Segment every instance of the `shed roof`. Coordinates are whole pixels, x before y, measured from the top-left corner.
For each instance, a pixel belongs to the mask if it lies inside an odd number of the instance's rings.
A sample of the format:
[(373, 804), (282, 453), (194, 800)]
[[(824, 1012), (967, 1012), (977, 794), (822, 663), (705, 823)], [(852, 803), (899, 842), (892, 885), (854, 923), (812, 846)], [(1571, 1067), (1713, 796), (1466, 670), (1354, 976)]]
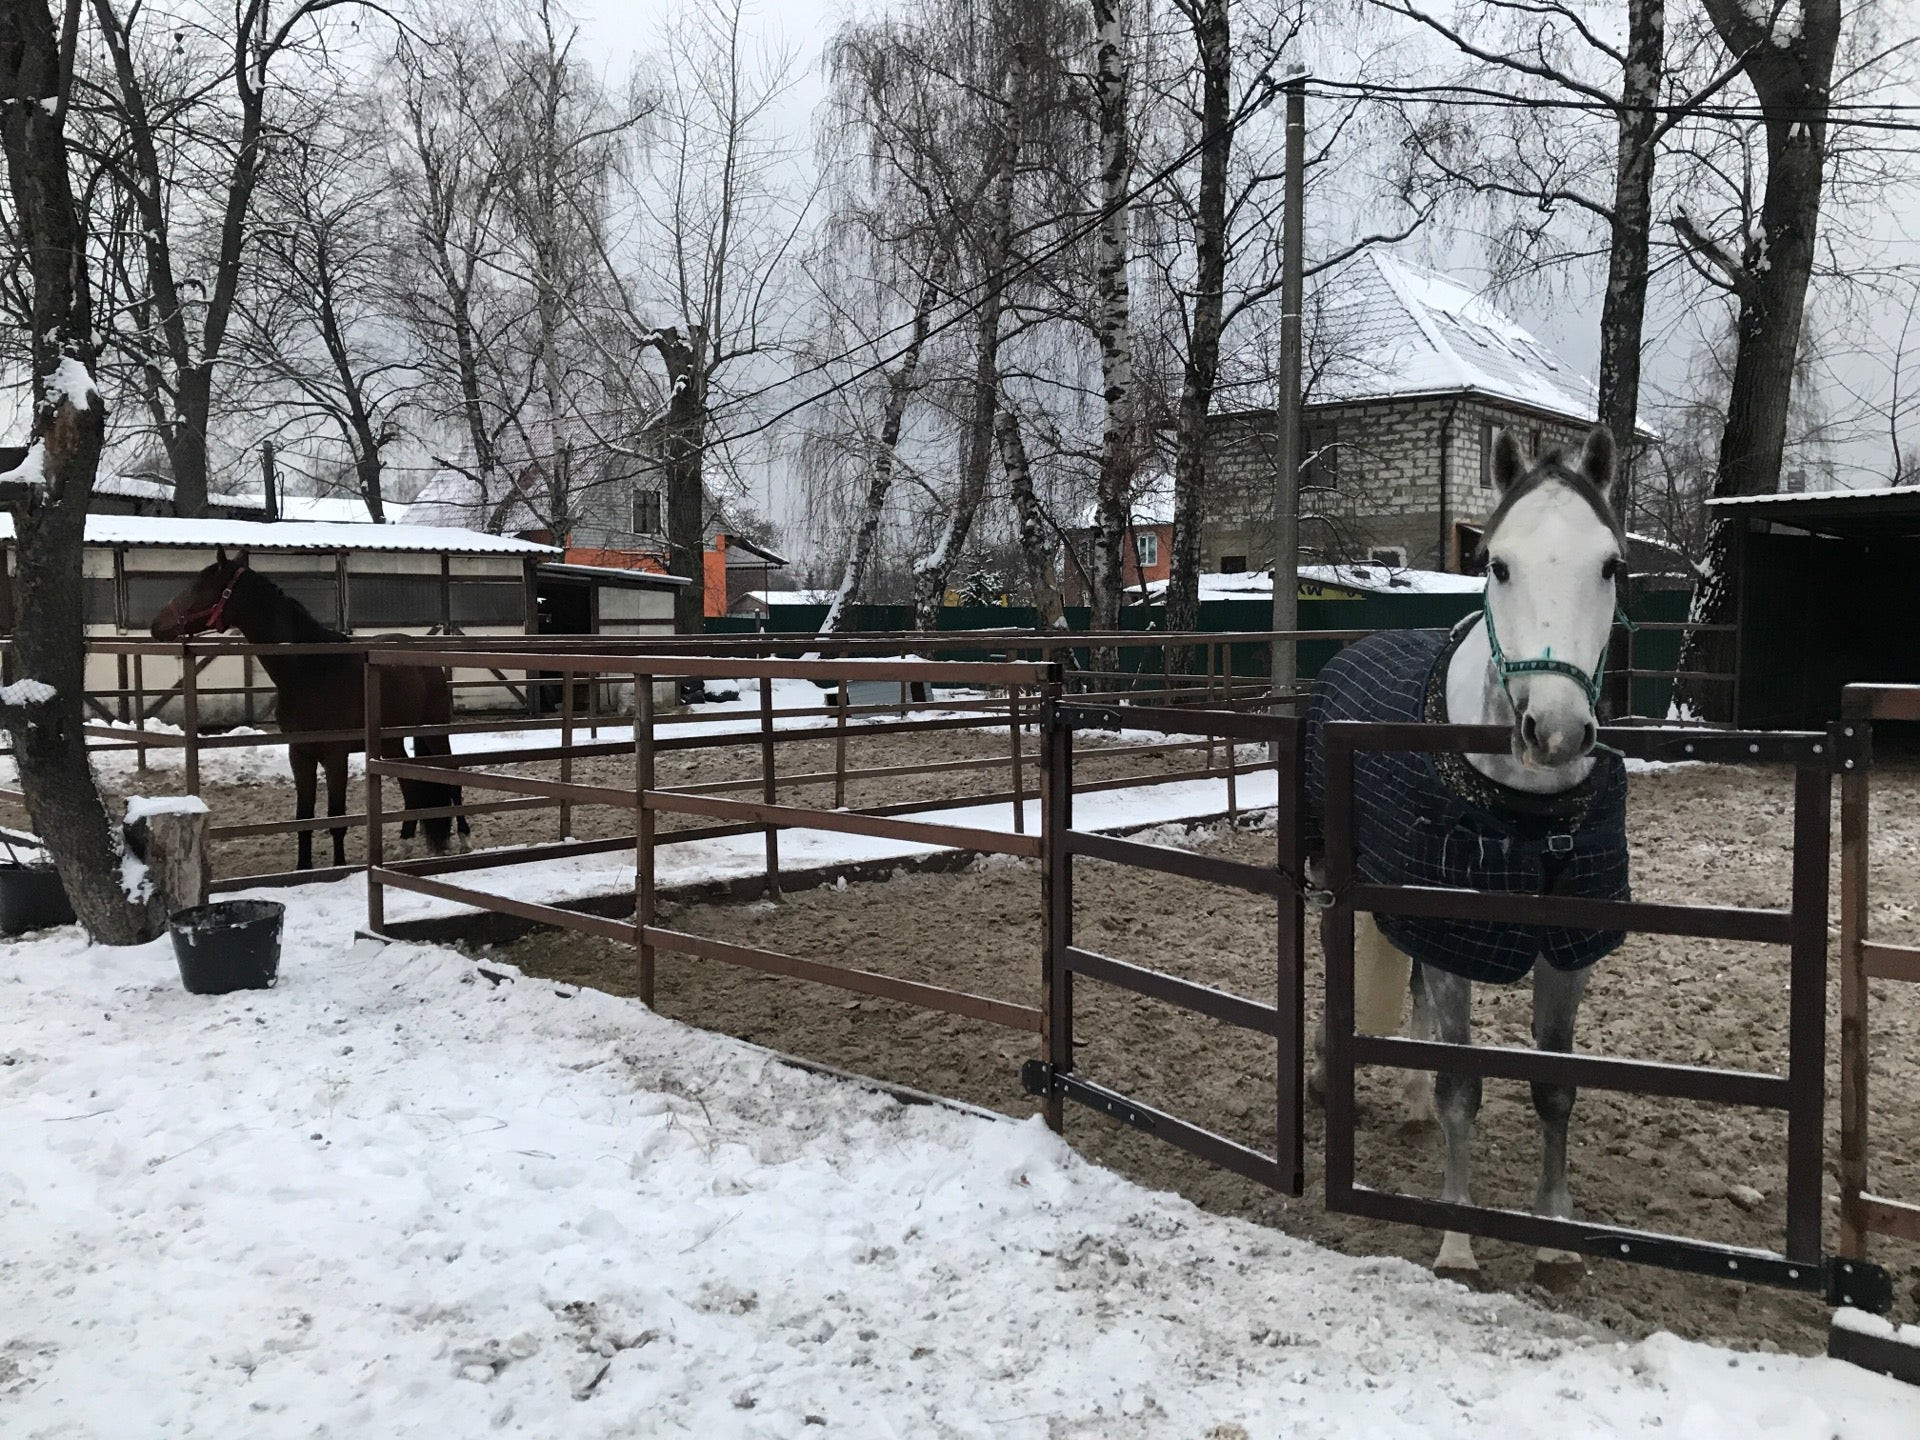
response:
[(1865, 538), (1920, 534), (1920, 488), (1880, 488), (1783, 493), (1755, 496), (1735, 496), (1707, 500), (1710, 511), (1718, 516), (1771, 521), (1819, 534)]
[[(88, 515), (84, 536), (88, 545), (209, 549), (214, 547), (247, 548), (263, 551), (375, 551), (491, 555), (551, 556), (562, 553), (556, 548), (510, 537), (444, 527), (296, 521), (266, 522), (115, 515)], [(0, 540), (11, 541), (15, 533), (11, 514), (0, 515)]]
[(542, 562), (537, 569), (538, 577), (620, 588), (677, 588), (692, 584), (691, 579), (645, 569), (552, 562)]

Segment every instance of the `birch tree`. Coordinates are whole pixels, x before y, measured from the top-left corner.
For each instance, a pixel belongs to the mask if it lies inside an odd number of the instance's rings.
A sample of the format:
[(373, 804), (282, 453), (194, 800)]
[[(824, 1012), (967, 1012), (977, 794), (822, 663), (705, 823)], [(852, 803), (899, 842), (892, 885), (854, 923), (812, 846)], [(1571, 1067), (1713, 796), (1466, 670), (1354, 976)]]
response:
[(1094, 559), (1087, 576), (1094, 631), (1117, 631), (1122, 598), (1123, 546), (1128, 524), (1128, 498), (1143, 455), (1135, 391), (1130, 280), (1130, 193), (1134, 170), (1129, 107), (1129, 43), (1119, 0), (1092, 0), (1095, 53), (1093, 95), (1097, 137), (1100, 214), (1095, 272), (1098, 296), (1096, 336), (1100, 354), (1103, 424), (1094, 509)]

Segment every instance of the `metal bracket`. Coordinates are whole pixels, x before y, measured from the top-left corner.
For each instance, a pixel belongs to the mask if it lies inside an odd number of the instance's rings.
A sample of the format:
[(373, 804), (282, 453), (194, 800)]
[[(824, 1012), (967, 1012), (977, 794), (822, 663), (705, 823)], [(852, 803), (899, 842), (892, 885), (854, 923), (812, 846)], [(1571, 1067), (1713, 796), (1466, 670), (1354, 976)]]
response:
[(1072, 729), (1091, 729), (1117, 731), (1124, 729), (1122, 713), (1118, 707), (1063, 705), (1057, 706), (1054, 712), (1056, 723)]
[(1806, 1264), (1779, 1255), (1704, 1242), (1627, 1231), (1586, 1236), (1581, 1246), (1588, 1254), (1714, 1277), (1756, 1283), (1821, 1295), (1829, 1305), (1844, 1305), (1882, 1315), (1891, 1308), (1894, 1297), (1893, 1276), (1882, 1267), (1868, 1262), (1830, 1257)]
[(1029, 1095), (1046, 1098), (1057, 1097), (1073, 1100), (1133, 1128), (1152, 1134), (1158, 1129), (1153, 1116), (1097, 1088), (1081, 1084), (1070, 1075), (1041, 1060), (1029, 1060), (1023, 1063), (1021, 1074), (1023, 1090)]
[(1834, 773), (1843, 775), (1857, 773), (1871, 769), (1873, 762), (1872, 725), (1869, 720), (1849, 719), (1831, 723), (1828, 728), (1830, 768)]

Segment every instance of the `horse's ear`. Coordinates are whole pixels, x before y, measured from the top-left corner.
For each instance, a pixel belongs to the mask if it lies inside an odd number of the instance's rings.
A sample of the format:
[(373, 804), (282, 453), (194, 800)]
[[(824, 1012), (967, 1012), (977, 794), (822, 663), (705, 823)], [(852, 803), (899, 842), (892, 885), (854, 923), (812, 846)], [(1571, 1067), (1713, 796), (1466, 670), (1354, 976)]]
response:
[(1518, 444), (1511, 432), (1503, 428), (1494, 434), (1491, 464), (1492, 479), (1498, 491), (1504, 492), (1526, 473), (1527, 464)]
[(243, 548), (236, 552), (234, 559), (235, 566), (240, 569), (248, 569), (250, 561), (249, 549)]
[(223, 565), (227, 563), (227, 558), (224, 546), (216, 548), (216, 564)]
[(1617, 513), (1622, 500), (1620, 477), (1616, 477), (1616, 444), (1609, 426), (1601, 422), (1591, 429), (1582, 447), (1578, 463), (1580, 472), (1601, 494), (1606, 496)]

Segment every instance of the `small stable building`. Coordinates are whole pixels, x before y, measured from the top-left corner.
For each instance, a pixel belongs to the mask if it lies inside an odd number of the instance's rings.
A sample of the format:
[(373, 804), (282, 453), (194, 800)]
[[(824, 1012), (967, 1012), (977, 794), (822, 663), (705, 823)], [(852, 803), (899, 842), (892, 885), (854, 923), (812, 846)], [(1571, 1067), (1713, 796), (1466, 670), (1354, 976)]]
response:
[(1880, 489), (1793, 493), (1709, 500), (1709, 512), (1735, 524), (1734, 567), (1738, 601), (1737, 724), (1758, 728), (1818, 729), (1839, 716), (1841, 687), (1854, 682), (1920, 683), (1920, 489)]
[[(248, 550), (251, 566), (306, 606), (322, 623), (350, 635), (384, 634), (489, 636), (565, 633), (542, 625), (544, 595), (552, 608), (586, 616), (586, 633), (672, 633), (672, 580), (558, 564), (557, 548), (517, 538), (437, 526), (291, 521), (269, 522), (97, 513), (88, 517), (83, 561), (85, 627), (94, 640), (146, 639), (154, 616), (221, 550)], [(137, 688), (155, 700), (149, 714), (177, 720), (178, 701), (160, 702), (181, 683), (179, 662), (158, 656), (142, 656)], [(233, 657), (210, 663), (197, 678), (201, 691), (242, 690), (260, 679), (255, 666)], [(88, 687), (101, 693), (127, 689), (134, 680), (126, 655), (96, 653), (89, 662)], [(259, 706), (240, 695), (204, 694), (201, 718), (216, 723), (259, 719)], [(462, 709), (488, 709), (521, 703), (505, 684), (457, 691)], [(15, 572), (12, 517), (0, 515), (0, 541), (9, 578)], [(11, 584), (0, 588), (0, 631), (11, 631), (14, 610)]]

